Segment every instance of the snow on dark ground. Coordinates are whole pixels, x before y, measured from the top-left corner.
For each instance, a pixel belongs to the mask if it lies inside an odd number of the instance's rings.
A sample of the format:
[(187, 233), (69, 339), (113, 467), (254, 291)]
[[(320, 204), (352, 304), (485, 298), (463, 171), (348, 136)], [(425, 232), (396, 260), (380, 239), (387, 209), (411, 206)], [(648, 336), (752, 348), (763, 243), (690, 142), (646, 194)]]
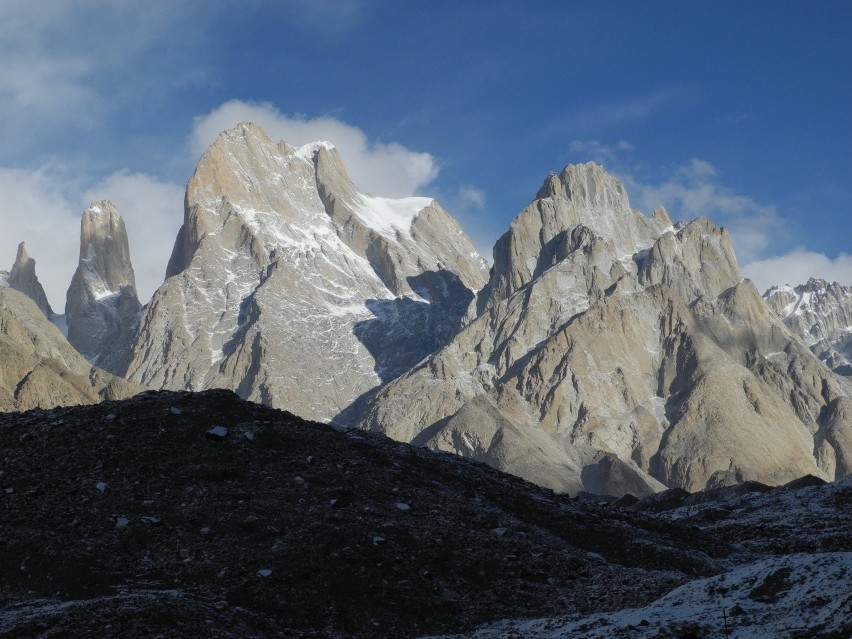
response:
[(361, 432), (343, 432), (240, 400), (227, 390), (201, 393), (146, 393), (130, 400), (83, 407), (0, 415), (0, 637), (140, 636), (145, 637), (405, 637), (463, 632), (504, 619), (544, 619), (504, 623), (480, 636), (619, 636), (673, 636), (682, 629), (713, 627), (721, 608), (758, 628), (763, 619), (790, 619), (826, 634), (833, 628), (849, 629), (848, 597), (851, 488), (848, 484), (719, 496), (713, 501), (657, 512), (621, 508), (560, 496), (484, 466)]
[(786, 488), (773, 489), (754, 483), (688, 495), (679, 490), (657, 496), (633, 506), (638, 510), (668, 502), (669, 508), (652, 515), (659, 521), (691, 525), (731, 549), (721, 561), (724, 573), (688, 582), (645, 607), (591, 615), (568, 615), (539, 619), (506, 619), (464, 635), (481, 639), (508, 638), (553, 639), (567, 637), (579, 639), (689, 637), (824, 639), (847, 639), (852, 633), (852, 475), (827, 486), (815, 478), (806, 478)]

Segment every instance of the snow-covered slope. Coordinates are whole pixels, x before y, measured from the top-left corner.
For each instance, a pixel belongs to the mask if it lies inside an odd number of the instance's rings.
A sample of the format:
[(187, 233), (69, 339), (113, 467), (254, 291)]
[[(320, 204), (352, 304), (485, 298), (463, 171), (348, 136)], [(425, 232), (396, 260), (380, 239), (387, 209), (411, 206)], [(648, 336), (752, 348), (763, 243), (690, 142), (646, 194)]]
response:
[(437, 348), (455, 331), (474, 293), (485, 283), (486, 267), (456, 222), (431, 198), (388, 199), (363, 194), (352, 184), (336, 150), (329, 143), (316, 143), (297, 149), (283, 142), (275, 144), (254, 124), (242, 124), (222, 134), (205, 153), (187, 187), (185, 218), (174, 247), (164, 285), (156, 292), (143, 317), (124, 374), (146, 385), (174, 389), (232, 388), (243, 397), (284, 408), (313, 419), (347, 421), (342, 411)]
[(816, 355), (838, 374), (852, 377), (852, 287), (842, 285), (836, 282), (830, 283), (824, 280), (812, 278), (806, 283), (796, 286), (773, 287), (764, 294), (764, 298), (772, 309), (790, 329), (800, 336)]
[(687, 500), (695, 503), (654, 516), (663, 528), (668, 522), (690, 525), (728, 547), (727, 557), (720, 562), (719, 575), (686, 582), (647, 606), (585, 616), (577, 615), (537, 619), (506, 619), (462, 636), (477, 639), (605, 639), (614, 638), (647, 639), (663, 637), (729, 637), (735, 639), (786, 637), (806, 639), (848, 637), (852, 631), (852, 554), (849, 550), (849, 515), (852, 504), (852, 476), (824, 487), (810, 477), (810, 487), (770, 489), (766, 487), (740, 495), (696, 494)]
[(842, 637), (852, 629), (852, 597), (850, 589), (852, 570), (852, 552), (816, 554), (806, 553), (767, 559), (735, 568), (718, 576), (690, 582), (674, 590), (647, 607), (593, 615), (526, 620), (507, 620), (462, 636), (471, 639), (653, 639), (661, 637), (726, 637), (732, 639), (754, 639), (758, 637)]

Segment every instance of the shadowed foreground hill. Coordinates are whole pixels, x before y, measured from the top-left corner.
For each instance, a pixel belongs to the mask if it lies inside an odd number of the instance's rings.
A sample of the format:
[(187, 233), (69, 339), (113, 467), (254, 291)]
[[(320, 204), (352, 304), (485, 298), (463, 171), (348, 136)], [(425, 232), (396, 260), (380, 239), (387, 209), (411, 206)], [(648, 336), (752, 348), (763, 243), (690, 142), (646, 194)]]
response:
[[(566, 498), (480, 464), (357, 431), (343, 432), (241, 400), (228, 390), (199, 393), (147, 392), (127, 400), (89, 406), (0, 415), (0, 637), (167, 636), (171, 637), (324, 636), (400, 637), (463, 631), (504, 618), (586, 615), (648, 605), (677, 586), (728, 570), (731, 563), (796, 546), (796, 529), (752, 528), (751, 537), (777, 540), (762, 550), (737, 550), (736, 535), (727, 537), (716, 516), (713, 530), (704, 534), (687, 516), (683, 525), (662, 514), (625, 509)], [(848, 551), (849, 510), (841, 503), (807, 550), (841, 556)]]

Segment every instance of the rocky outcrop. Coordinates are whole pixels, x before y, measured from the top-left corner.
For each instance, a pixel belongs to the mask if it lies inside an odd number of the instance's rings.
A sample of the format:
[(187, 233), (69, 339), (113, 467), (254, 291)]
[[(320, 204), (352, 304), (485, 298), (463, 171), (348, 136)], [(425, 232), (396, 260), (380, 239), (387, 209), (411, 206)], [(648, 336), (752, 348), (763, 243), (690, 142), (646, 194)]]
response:
[(12, 288), (30, 297), (49, 319), (53, 314), (44, 290), (35, 273), (35, 260), (29, 256), (26, 250), (25, 243), (21, 242), (18, 247), (15, 262), (9, 272), (0, 271), (0, 285)]
[(829, 407), (850, 391), (766, 307), (752, 283), (741, 277), (726, 230), (703, 218), (673, 226), (661, 208), (650, 219), (631, 209), (622, 184), (594, 164), (567, 167), (559, 176), (550, 175), (533, 203), (521, 212), (495, 247), (492, 275), (468, 317), (468, 323), (445, 347), (382, 389), (370, 403), (360, 427), (470, 457), (558, 490), (640, 494), (670, 486), (693, 490), (752, 479), (775, 485), (809, 473), (831, 479), (846, 473), (846, 435), (852, 427), (842, 410)]
[(130, 258), (128, 238), (123, 220), (113, 202), (105, 200), (93, 203), (82, 213), (79, 263), (67, 293), (65, 310), (69, 342), (89, 360), (102, 366), (116, 358), (121, 358), (119, 345), (126, 339), (141, 307), (135, 288), (135, 278)]
[(233, 388), (241, 397), (288, 409), (308, 418), (346, 422), (352, 413), (341, 412), (442, 345), (456, 332), (467, 306), (486, 279), (486, 267), (459, 226), (433, 199), (415, 197), (395, 200), (360, 193), (352, 183), (335, 148), (322, 142), (296, 149), (283, 142), (273, 143), (257, 125), (245, 123), (223, 133), (202, 157), (187, 187), (184, 222), (176, 241), (164, 284), (155, 294), (141, 320), (124, 374), (135, 381), (160, 388), (197, 390), (215, 387)]
[(0, 401), (0, 411), (21, 411), (38, 408), (96, 403), (105, 399), (116, 399), (129, 397), (142, 390), (141, 386), (116, 377), (87, 363), (68, 343), (60, 331), (45, 316), (43, 311), (27, 296), (10, 288), (0, 288)]
[(774, 313), (795, 333), (805, 341), (814, 353), (833, 371), (845, 377), (852, 377), (852, 287), (811, 278), (807, 283), (793, 287), (788, 286), (771, 288), (764, 294), (764, 298)]

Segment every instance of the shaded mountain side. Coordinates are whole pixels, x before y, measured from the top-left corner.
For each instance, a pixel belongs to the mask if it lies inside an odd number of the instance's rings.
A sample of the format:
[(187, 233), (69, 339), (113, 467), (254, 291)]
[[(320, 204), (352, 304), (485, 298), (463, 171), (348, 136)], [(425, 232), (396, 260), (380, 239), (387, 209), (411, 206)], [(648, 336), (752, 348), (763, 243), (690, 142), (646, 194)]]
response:
[[(739, 549), (736, 538), (719, 532), (721, 519), (734, 519), (731, 505), (710, 534), (673, 518), (570, 499), (475, 462), (398, 443), (380, 435), (335, 429), (241, 400), (226, 390), (200, 393), (147, 392), (127, 400), (82, 407), (0, 415), (0, 559), (0, 634), (13, 638), (43, 633), (72, 637), (114, 635), (190, 637), (290, 636), (407, 637), (462, 631), (503, 618), (565, 614), (586, 615), (648, 605), (678, 586), (727, 570), (732, 563), (764, 556)], [(848, 536), (834, 534), (849, 525), (848, 493), (826, 486), (790, 496), (789, 505), (813, 503), (829, 524), (809, 544), (836, 539), (826, 550), (850, 550)], [(750, 539), (763, 539), (770, 547), (795, 547), (797, 528), (760, 526), (749, 531)]]

